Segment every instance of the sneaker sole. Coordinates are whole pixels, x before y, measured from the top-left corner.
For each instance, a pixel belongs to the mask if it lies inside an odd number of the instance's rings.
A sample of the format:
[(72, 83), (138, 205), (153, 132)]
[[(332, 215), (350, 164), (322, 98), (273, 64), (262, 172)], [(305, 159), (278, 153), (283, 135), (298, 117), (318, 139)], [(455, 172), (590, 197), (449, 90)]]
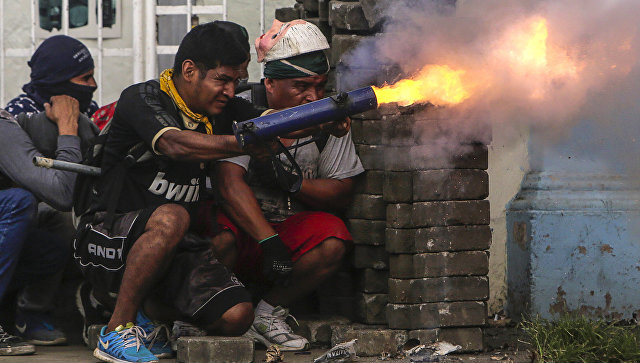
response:
[[(105, 362), (116, 363), (131, 363), (131, 361), (123, 360), (114, 357), (105, 352), (101, 351), (100, 349), (96, 348), (93, 352), (93, 356), (98, 359)], [(158, 363), (158, 360), (154, 360), (152, 361), (144, 362), (146, 363)]]
[(61, 337), (51, 341), (47, 341), (39, 340), (35, 339), (27, 340), (26, 341), (31, 344), (41, 346), (47, 346), (62, 345), (67, 343), (67, 339), (65, 337)]
[(0, 356), (5, 356), (26, 355), (35, 353), (36, 350), (34, 346), (19, 346), (17, 347), (5, 348), (1, 348), (0, 351)]
[(168, 358), (172, 358), (174, 356), (173, 351), (172, 353), (168, 353), (154, 354), (157, 358), (161, 359)]
[(305, 351), (309, 349), (309, 344), (305, 344), (305, 346), (300, 348), (284, 346), (280, 344), (270, 342), (268, 339), (263, 336), (252, 327), (245, 333), (245, 336), (263, 345), (267, 348), (272, 345), (276, 346), (282, 351)]

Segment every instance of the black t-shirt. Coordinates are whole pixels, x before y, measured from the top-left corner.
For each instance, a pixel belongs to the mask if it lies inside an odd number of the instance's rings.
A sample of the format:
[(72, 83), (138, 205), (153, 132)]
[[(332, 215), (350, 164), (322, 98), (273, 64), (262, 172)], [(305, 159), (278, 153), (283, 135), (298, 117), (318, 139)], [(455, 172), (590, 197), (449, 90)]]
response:
[[(105, 146), (102, 167), (104, 171), (99, 190), (112, 190), (110, 186), (118, 183), (118, 179), (122, 178), (122, 188), (116, 212), (126, 212), (169, 203), (176, 203), (189, 207), (198, 201), (205, 187), (204, 182), (207, 166), (206, 161), (178, 161), (157, 153), (154, 147), (157, 140), (168, 129), (189, 130), (202, 133), (206, 133), (204, 124), (191, 124), (196, 128), (186, 127), (180, 112), (168, 95), (160, 89), (159, 83), (155, 80), (130, 86), (123, 91), (116, 107)], [(221, 114), (209, 118), (214, 126), (214, 134), (232, 134), (232, 121), (242, 121), (260, 116), (260, 112), (248, 102), (239, 98), (232, 98)], [(130, 152), (131, 148), (143, 142), (144, 156), (124, 173), (119, 173), (117, 166)], [(102, 199), (100, 210), (106, 210), (106, 197)]]

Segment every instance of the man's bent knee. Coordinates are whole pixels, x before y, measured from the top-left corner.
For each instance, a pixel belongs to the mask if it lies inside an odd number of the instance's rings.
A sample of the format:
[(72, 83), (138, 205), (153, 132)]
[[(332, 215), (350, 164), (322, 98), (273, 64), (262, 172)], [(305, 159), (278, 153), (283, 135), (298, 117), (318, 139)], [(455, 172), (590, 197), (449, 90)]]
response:
[(322, 242), (319, 246), (320, 251), (323, 260), (327, 261), (327, 264), (337, 264), (341, 262), (346, 252), (346, 247), (345, 242), (340, 239), (331, 237)]
[(34, 217), (37, 209), (37, 202), (33, 194), (26, 190), (19, 188), (12, 188), (7, 190), (3, 191), (2, 199), (5, 205), (2, 206), (3, 211), (8, 215)]
[(164, 204), (166, 205), (159, 206), (152, 214), (147, 223), (146, 230), (153, 230), (165, 236), (166, 238), (174, 241), (182, 239), (188, 228), (190, 223), (190, 218), (189, 214), (185, 208), (176, 204)]
[(253, 305), (249, 302), (243, 302), (235, 305), (225, 312), (220, 319), (221, 326), (220, 327), (221, 333), (227, 336), (239, 336), (245, 333), (250, 327), (254, 318)]
[(212, 240), (213, 247), (215, 252), (218, 257), (223, 257), (235, 250), (236, 246), (236, 240), (235, 236), (231, 231), (227, 230), (223, 230), (223, 231), (216, 235)]

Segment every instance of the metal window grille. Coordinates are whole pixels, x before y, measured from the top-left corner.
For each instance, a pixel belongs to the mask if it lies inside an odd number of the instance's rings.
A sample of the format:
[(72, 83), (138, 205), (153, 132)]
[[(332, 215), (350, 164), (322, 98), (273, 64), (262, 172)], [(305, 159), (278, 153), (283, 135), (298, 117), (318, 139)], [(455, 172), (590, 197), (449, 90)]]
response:
[[(191, 0), (187, 0), (185, 5), (158, 5), (156, 0), (131, 0), (132, 12), (132, 42), (131, 47), (123, 48), (104, 48), (103, 23), (103, 0), (97, 0), (97, 36), (96, 47), (88, 48), (96, 61), (96, 78), (99, 86), (103, 84), (104, 75), (104, 69), (103, 65), (105, 57), (124, 56), (132, 57), (132, 71), (134, 83), (157, 77), (157, 56), (161, 54), (173, 54), (177, 52), (178, 45), (158, 45), (156, 22), (157, 16), (168, 15), (185, 15), (185, 34), (191, 29), (191, 20), (194, 15), (221, 15), (223, 19), (227, 21), (227, 0), (222, 0), (222, 5), (193, 5)], [(37, 15), (38, 7), (37, 0), (30, 0), (30, 21), (31, 25), (30, 38), (30, 46), (26, 48), (5, 48), (4, 19), (5, 0), (0, 0), (0, 102), (2, 106), (6, 103), (5, 86), (5, 61), (7, 57), (24, 57), (29, 58), (37, 46), (36, 31), (38, 26)], [(69, 0), (62, 0), (62, 11), (61, 16), (62, 34), (69, 34)], [(265, 0), (259, 0), (260, 8), (260, 32), (264, 33), (264, 6)], [(98, 87), (97, 102), (102, 105), (102, 87)]]

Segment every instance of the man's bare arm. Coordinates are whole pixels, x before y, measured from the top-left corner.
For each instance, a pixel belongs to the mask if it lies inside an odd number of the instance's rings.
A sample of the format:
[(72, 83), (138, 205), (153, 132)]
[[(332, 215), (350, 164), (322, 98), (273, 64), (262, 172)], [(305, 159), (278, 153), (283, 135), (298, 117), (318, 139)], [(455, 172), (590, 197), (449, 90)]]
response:
[(156, 142), (156, 150), (162, 154), (176, 160), (213, 160), (241, 155), (245, 153), (239, 145), (234, 135), (209, 135), (187, 130), (168, 130), (160, 136)]
[(314, 209), (332, 210), (345, 208), (351, 201), (354, 183), (351, 177), (343, 179), (304, 179), (300, 191), (294, 197)]
[(244, 180), (244, 176), (246, 172), (244, 168), (236, 164), (229, 162), (223, 161), (216, 163), (217, 180), (219, 184), (219, 189), (224, 202), (223, 206), (227, 214), (237, 226), (241, 228), (255, 240), (260, 241), (277, 233), (275, 231), (267, 221), (251, 189)]

